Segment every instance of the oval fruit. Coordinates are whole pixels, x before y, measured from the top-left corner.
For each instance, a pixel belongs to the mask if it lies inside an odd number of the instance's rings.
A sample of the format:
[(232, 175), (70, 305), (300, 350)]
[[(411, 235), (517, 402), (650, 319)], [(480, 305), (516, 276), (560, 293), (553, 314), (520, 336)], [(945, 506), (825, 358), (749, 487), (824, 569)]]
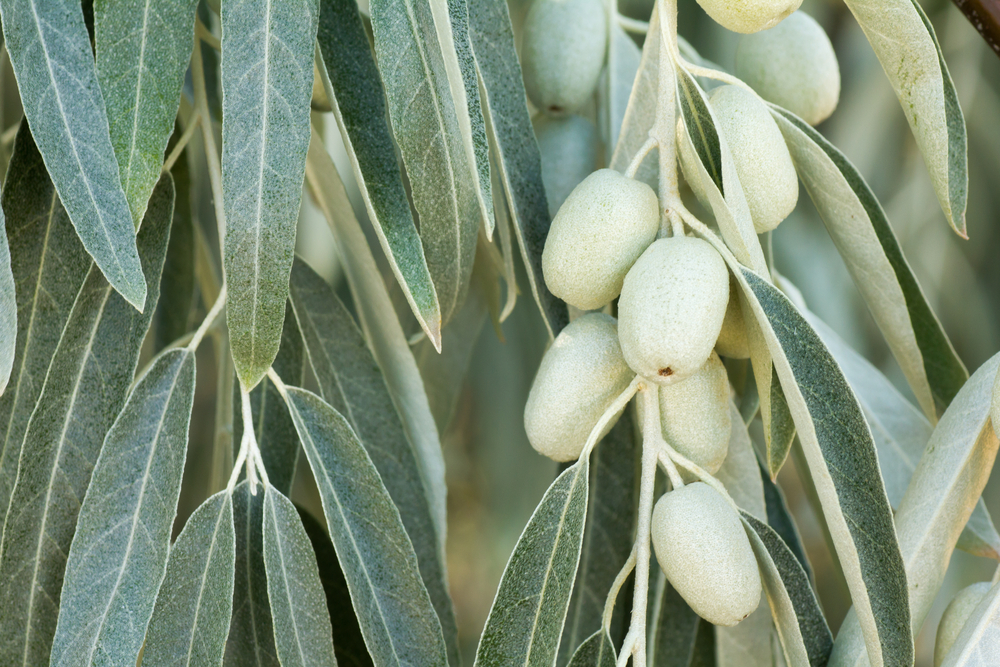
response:
[(522, 57), (522, 70), (526, 92), (533, 103), (545, 112), (556, 115), (575, 112), (591, 97), (596, 87), (605, 59), (607, 35), (606, 11), (601, 0), (535, 0), (527, 14), (523, 26)]
[(737, 292), (739, 288), (735, 283), (735, 278), (730, 278), (730, 296), (727, 306), (725, 316), (715, 348), (716, 352), (720, 355), (732, 359), (746, 359), (750, 357), (749, 346), (742, 310)]
[(616, 297), (621, 291), (625, 275), (645, 249), (654, 241), (659, 228), (659, 205), (656, 195), (648, 185), (608, 169), (602, 169), (591, 174), (572, 191), (553, 219), (542, 254), (542, 269), (546, 285), (553, 294), (581, 310), (590, 310), (602, 307)]
[(757, 563), (747, 536), (737, 513), (719, 493), (702, 482), (695, 482), (664, 494), (657, 502), (652, 515), (651, 536), (657, 559), (668, 581), (699, 616), (716, 625), (733, 626), (751, 614), (761, 601), (761, 582)]
[(721, 329), (729, 296), (729, 276), (724, 260), (710, 244), (700, 239), (687, 237), (671, 237), (658, 240), (648, 247), (625, 277), (618, 305), (620, 342), (624, 358), (635, 372), (661, 385), (677, 382), (693, 374), (705, 363), (712, 351)]
[(744, 191), (756, 232), (761, 233), (772, 230), (791, 213), (797, 202), (799, 188), (795, 168), (781, 132), (766, 106), (751, 92), (737, 86), (727, 85), (712, 90), (708, 97), (720, 129), (730, 150), (738, 177)]
[(775, 27), (759, 33), (741, 38), (736, 55), (736, 75), (756, 91), (761, 97), (790, 111), (812, 125), (816, 125), (830, 116), (837, 106), (841, 85), (838, 61), (831, 43), (823, 28), (809, 15), (798, 10)]
[(754, 33), (774, 26), (801, 6), (802, 0), (699, 0), (698, 3), (712, 19), (729, 30), (740, 33)]
[[(528, 396), (524, 417), (525, 429), (532, 447), (541, 454), (560, 462), (569, 461), (578, 458), (591, 432), (605, 411), (628, 386), (634, 375), (621, 356), (615, 319), (603, 313), (589, 313), (575, 320), (565, 327), (544, 355)], [(608, 422), (605, 432), (617, 421), (617, 417)]]
[(940, 667), (948, 651), (952, 646), (974, 610), (992, 587), (989, 582), (978, 582), (960, 590), (946, 608), (939, 623), (935, 641), (934, 656), (934, 667)]
[(554, 216), (575, 187), (594, 171), (597, 160), (598, 136), (596, 127), (590, 120), (578, 115), (570, 115), (563, 117), (553, 117), (540, 114), (532, 121), (540, 153), (542, 175), (550, 216)]
[(731, 430), (731, 419), (728, 405), (730, 392), (726, 369), (718, 355), (713, 352), (702, 367), (685, 380), (661, 387), (659, 393), (662, 432), (665, 440), (678, 452), (711, 474), (718, 471), (727, 456)]

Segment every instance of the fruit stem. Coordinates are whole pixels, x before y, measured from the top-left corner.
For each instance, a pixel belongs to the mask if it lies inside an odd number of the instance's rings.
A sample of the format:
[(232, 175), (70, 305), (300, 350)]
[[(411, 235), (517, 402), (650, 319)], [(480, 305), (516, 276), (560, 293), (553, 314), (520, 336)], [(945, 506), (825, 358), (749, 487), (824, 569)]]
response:
[(720, 493), (738, 513), (739, 508), (721, 482), (705, 470), (673, 449), (661, 436), (657, 443), (659, 449), (658, 453), (661, 463), (672, 465), (676, 464), (693, 474), (701, 481), (707, 484)]
[(665, 217), (661, 221), (661, 235), (665, 235), (668, 213), (670, 209), (668, 202), (679, 197), (675, 129), (676, 122), (675, 75), (675, 63), (674, 54), (677, 48), (677, 0), (657, 0), (657, 10), (659, 18), (660, 36), (659, 65), (659, 81), (656, 114), (656, 120), (650, 134), (656, 138), (659, 151), (659, 193), (661, 210)]
[(637, 554), (637, 544), (635, 542), (628, 558), (616, 577), (609, 591), (602, 616), (602, 626), (604, 630), (610, 634), (610, 627), (618, 594), (621, 588), (635, 567)]
[(658, 143), (655, 137), (650, 136), (637, 152), (623, 175), (629, 178), (634, 178), (636, 173), (644, 159), (648, 154)]
[(592, 430), (584, 447), (579, 458), (588, 458), (592, 450), (596, 445), (609, 421), (621, 412), (637, 391), (642, 390), (645, 385), (641, 380), (640, 376), (636, 375), (628, 386), (615, 400), (602, 415)]

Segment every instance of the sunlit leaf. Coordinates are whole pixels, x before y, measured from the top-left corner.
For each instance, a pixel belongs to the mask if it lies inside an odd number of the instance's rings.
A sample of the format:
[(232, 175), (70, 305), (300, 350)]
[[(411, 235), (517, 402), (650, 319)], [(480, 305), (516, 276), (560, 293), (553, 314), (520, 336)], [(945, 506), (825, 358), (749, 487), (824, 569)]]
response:
[(996, 657), (1000, 652), (1000, 584), (994, 584), (983, 599), (975, 608), (942, 662), (940, 667), (989, 667), (996, 662)]
[(14, 363), (18, 327), (16, 289), (12, 270), (6, 230), (6, 223), (2, 220), (3, 216), (0, 211), (0, 396), (4, 395)]

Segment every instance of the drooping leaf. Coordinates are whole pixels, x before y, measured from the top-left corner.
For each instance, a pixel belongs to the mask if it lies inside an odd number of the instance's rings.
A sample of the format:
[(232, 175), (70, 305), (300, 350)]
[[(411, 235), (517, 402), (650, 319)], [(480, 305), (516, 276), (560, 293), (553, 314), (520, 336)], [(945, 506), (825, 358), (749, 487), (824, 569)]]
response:
[(716, 660), (713, 667), (772, 667), (779, 661), (776, 657), (776, 647), (771, 639), (774, 634), (774, 623), (766, 596), (762, 596), (756, 610), (734, 626), (714, 626)]
[(504, 667), (552, 665), (556, 657), (575, 574), (579, 561), (588, 501), (589, 459), (583, 458), (565, 470), (549, 487), (525, 528), (507, 564), (477, 649), (475, 667)]
[(308, 147), (310, 139), (310, 107), (313, 79), (313, 57), (318, 18), (318, 0), (277, 3), (267, 0), (238, 0), (224, 3), (221, 14), (222, 30), (223, 143), (221, 164), (226, 226), (224, 261), (227, 284), (227, 321), (234, 364), (241, 384), (248, 390), (256, 386), (274, 360), (279, 347)]
[(702, 633), (699, 626), (705, 624), (687, 604), (676, 590), (668, 584), (660, 570), (652, 603), (649, 633), (652, 637), (647, 658), (651, 667), (691, 667), (697, 652), (697, 640)]
[(180, 101), (182, 87), (194, 42), (195, 0), (143, 0), (126, 3), (109, 0), (94, 0), (94, 20), (97, 78), (100, 85), (109, 124), (111, 142), (118, 163), (120, 180), (136, 227), (142, 219), (149, 197), (160, 175), (165, 149), (172, 132)]
[(691, 139), (697, 156), (721, 194), (725, 197), (726, 191), (723, 173), (722, 156), (722, 143), (709, 105), (696, 81), (686, 70), (678, 67), (677, 84), (679, 107), (687, 132)]
[(996, 662), (996, 657), (1000, 652), (1000, 585), (994, 584), (973, 611), (941, 663), (941, 667), (988, 667)]
[(420, 575), (417, 559), (398, 512), (369, 457), (347, 420), (317, 396), (305, 390), (288, 387), (286, 399), (318, 485), (329, 529), (369, 651), (379, 666), (426, 665), (430, 667), (443, 667), (448, 664), (447, 651), (440, 624)]
[[(658, 9), (655, 5), (649, 21), (650, 26), (642, 48), (641, 60), (634, 81), (630, 83), (631, 89), (617, 141), (609, 147), (612, 151), (609, 167), (623, 173), (646, 141), (656, 121), (656, 109), (661, 85), (673, 95), (675, 73), (672, 69), (663, 73), (662, 82), (659, 72), (660, 56), (660, 21)], [(636, 172), (636, 178), (654, 187), (657, 185), (658, 163), (658, 152), (655, 148), (644, 160)]]
[(149, 326), (157, 297), (172, 215), (173, 191), (170, 175), (164, 175), (154, 191), (138, 240), (151, 307), (140, 314), (110, 286), (94, 263), (79, 291), (46, 374), (38, 404), (27, 427), (0, 550), (0, 651), (0, 655), (21, 656), (19, 665), (44, 664), (48, 661), (54, 635), (65, 566), (80, 508), (105, 436), (125, 401), (134, 374), (141, 345)]
[(381, 78), (362, 21), (357, 3), (352, 0), (321, 0), (318, 41), (325, 77), (326, 91), (343, 138), (366, 209), (390, 265), (414, 313), (427, 335), (440, 346), (441, 309), (406, 193), (386, 112), (386, 102)]
[(55, 188), (83, 244), (112, 286), (137, 309), (144, 310), (147, 287), (136, 246), (135, 229), (127, 200), (119, 180), (119, 170), (109, 133), (108, 118), (98, 82), (95, 64), (80, 5), (70, 0), (3, 0), (0, 5), (5, 45), (11, 60), (26, 117)]
[(610, 31), (610, 42), (607, 57), (607, 75), (608, 79), (605, 103), (607, 129), (604, 134), (609, 154), (617, 144), (636, 77), (640, 67), (642, 52), (630, 36), (617, 22), (613, 22)]
[(568, 667), (616, 667), (616, 656), (614, 647), (607, 633), (600, 629), (592, 634), (587, 640), (583, 642), (573, 654)]
[(767, 509), (764, 490), (758, 471), (756, 454), (746, 425), (740, 416), (735, 404), (730, 402), (729, 407), (731, 422), (731, 431), (727, 455), (716, 475), (739, 507), (762, 521), (767, 519)]
[(80, 516), (67, 561), (56, 630), (51, 651), (50, 665), (135, 664), (166, 568), (170, 537), (181, 486), (195, 386), (195, 352), (183, 348), (169, 350), (160, 355), (137, 383), (107, 435), (80, 510)]
[(9, 380), (14, 363), (18, 327), (16, 289), (12, 270), (6, 230), (6, 223), (0, 210), (0, 398), (4, 394)]
[(785, 544), (792, 552), (810, 582), (813, 578), (813, 573), (807, 557), (801, 536), (788, 507), (783, 493), (780, 487), (772, 481), (766, 467), (758, 460), (760, 474), (762, 482), (767, 512), (767, 523), (778, 535)]
[(233, 519), (233, 496), (224, 490), (208, 498), (191, 516), (171, 549), (167, 569), (148, 628), (141, 667), (156, 667), (162, 665), (193, 667), (221, 666), (232, 613), (235, 554)]

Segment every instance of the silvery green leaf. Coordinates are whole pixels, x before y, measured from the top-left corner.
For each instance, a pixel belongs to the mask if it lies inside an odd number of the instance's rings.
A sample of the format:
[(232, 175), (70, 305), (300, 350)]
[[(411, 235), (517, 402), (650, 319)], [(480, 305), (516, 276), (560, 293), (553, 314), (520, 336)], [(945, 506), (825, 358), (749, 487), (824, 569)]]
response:
[(70, 666), (101, 664), (135, 664), (166, 568), (171, 532), (180, 492), (195, 385), (195, 353), (185, 348), (168, 350), (155, 359), (135, 386), (106, 437), (82, 505), (75, 535), (69, 552), (50, 664)]
[(4, 394), (9, 380), (14, 363), (18, 327), (16, 291), (12, 270), (6, 230), (6, 224), (0, 210), (0, 398)]
[(980, 498), (977, 503), (957, 542), (955, 547), (973, 555), (1000, 560), (1000, 536), (987, 509), (984, 500)]
[(170, 551), (167, 569), (148, 628), (141, 667), (173, 666), (208, 667), (221, 665), (232, 613), (235, 553), (233, 519), (233, 495), (224, 490), (209, 498), (191, 515)]
[(269, 484), (264, 491), (264, 557), (267, 573), (268, 592), (274, 626), (274, 639), (278, 657), (283, 667), (336, 664), (332, 639), (332, 629), (323, 589), (320, 580), (315, 553), (292, 502)]
[(969, 375), (927, 301), (904, 256), (883, 209), (860, 174), (844, 155), (815, 130), (793, 114), (772, 106), (772, 114), (784, 136), (797, 170), (856, 284), (928, 418), (934, 421), (950, 402)]
[(779, 536), (785, 544), (793, 553), (809, 580), (813, 581), (813, 573), (805, 552), (801, 536), (788, 507), (783, 493), (780, 487), (772, 481), (766, 468), (762, 462), (758, 461), (767, 510), (767, 523)]
[(475, 667), (550, 666), (555, 661), (580, 555), (588, 502), (589, 459), (582, 458), (559, 475), (546, 492), (523, 531), (506, 566), (477, 650)]
[(569, 662), (569, 667), (615, 667), (616, 663), (615, 648), (607, 634), (602, 628), (592, 634), (587, 640), (583, 642), (573, 654), (572, 658)]
[(730, 400), (729, 407), (731, 419), (731, 432), (727, 455), (721, 467), (715, 475), (724, 486), (738, 506), (760, 520), (767, 520), (767, 510), (763, 485), (758, 470), (757, 459), (749, 433), (735, 405)]
[(627, 107), (640, 65), (642, 57), (642, 52), (633, 40), (617, 21), (613, 21), (610, 30), (610, 42), (607, 57), (607, 88), (605, 104), (607, 129), (604, 134), (608, 147), (616, 147), (626, 113)]
[(109, 123), (111, 143), (119, 166), (120, 180), (136, 227), (142, 219), (149, 197), (160, 175), (166, 146), (173, 130), (181, 95), (181, 91), (194, 42), (195, 0), (134, 0), (130, 2), (115, 2), (111, 0), (95, 0), (94, 5), (94, 27), (97, 75)]
[(715, 635), (716, 667), (773, 667), (777, 662), (776, 651), (781, 652), (773, 643), (774, 625), (767, 597), (762, 595), (757, 609), (735, 626), (715, 626)]
[(658, 575), (655, 593), (652, 603), (649, 633), (652, 637), (649, 645), (648, 662), (653, 667), (709, 667), (715, 665), (714, 653), (715, 647), (713, 626), (700, 618), (687, 604), (676, 590), (668, 584), (661, 570)]
[(156, 302), (172, 216), (173, 186), (169, 175), (164, 175), (154, 192), (137, 240), (146, 276), (150, 307), (140, 314), (112, 288), (94, 263), (79, 291), (51, 361), (38, 402), (27, 427), (0, 548), (0, 641), (0, 655), (21, 656), (17, 664), (28, 665), (45, 664), (49, 658), (56, 622), (66, 562), (84, 495), (105, 436), (125, 401)]
[(508, 6), (503, 0), (469, 0), (470, 34), (481, 84), (486, 93), (481, 98), (489, 135), (494, 146), (502, 188), (498, 188), (495, 199), (505, 195), (531, 289), (550, 334), (554, 337), (569, 322), (565, 304), (549, 292), (542, 277), (541, 257), (551, 220), (541, 176), (541, 161), (528, 112), (519, 61), (517, 57)]
[[(957, 395), (938, 423), (896, 513), (896, 530), (909, 584), (908, 604), (913, 629), (920, 628), (943, 581), (954, 546), (980, 495), (992, 469), (999, 443), (989, 418), (992, 387), (1000, 361), (1000, 355), (996, 355), (977, 370)], [(831, 667), (864, 665), (865, 653), (856, 614), (852, 609), (841, 627), (830, 663)]]
[(421, 326), (431, 339), (440, 346), (441, 326), (441, 310), (405, 189), (387, 116), (384, 88), (355, 0), (321, 0), (318, 36), (318, 44), (322, 62), (323, 82), (342, 136), (368, 215), (395, 276)]
[(0, 399), (0, 516), (6, 516), (8, 504), (15, 480), (22, 441), (31, 414), (42, 389), (46, 372), (64, 326), (91, 262), (60, 203), (26, 122), (22, 121), (16, 137), (2, 198), (17, 304), (17, 335), (13, 367), (9, 384)]
[(956, 92), (932, 27), (920, 5), (915, 0), (892, 0), (888, 3), (871, 0), (847, 0), (847, 5), (864, 31), (899, 99), (905, 115), (922, 154), (943, 211), (951, 227), (965, 238), (965, 216), (968, 184), (967, 143), (965, 123)]
[(940, 667), (989, 667), (996, 662), (996, 657), (1000, 652), (1000, 584), (994, 584), (972, 612), (952, 646), (945, 656)]
[(271, 0), (234, 0), (222, 5), (222, 57), (223, 116), (222, 179), (226, 225), (224, 263), (227, 284), (227, 321), (234, 364), (241, 383), (248, 391), (260, 381), (274, 360), (279, 347), (308, 147), (310, 139), (310, 107), (313, 79), (313, 58), (318, 18), (318, 0), (276, 3)]
[(320, 396), (348, 422), (369, 456), (398, 511), (417, 558), (420, 574), (439, 618), (452, 662), (459, 659), (456, 621), (448, 592), (445, 563), (431, 508), (414, 450), (407, 437), (378, 367), (349, 313), (326, 282), (303, 262), (298, 259), (293, 266), (290, 287), (291, 304), (302, 333), (309, 362), (318, 382)]
[(304, 390), (288, 387), (286, 399), (319, 489), (328, 526), (369, 651), (379, 666), (425, 665), (429, 667), (445, 667), (448, 663), (447, 650), (439, 621), (420, 575), (417, 558), (396, 508), (371, 460), (346, 419), (316, 395)]
[(4, 0), (0, 5), (5, 45), (15, 74), (25, 114), (56, 190), (84, 246), (114, 288), (137, 309), (143, 310), (146, 302), (146, 283), (136, 246), (135, 229), (127, 201), (119, 180), (119, 171), (108, 129), (108, 119), (98, 82), (94, 60), (80, 5), (70, 0)]

